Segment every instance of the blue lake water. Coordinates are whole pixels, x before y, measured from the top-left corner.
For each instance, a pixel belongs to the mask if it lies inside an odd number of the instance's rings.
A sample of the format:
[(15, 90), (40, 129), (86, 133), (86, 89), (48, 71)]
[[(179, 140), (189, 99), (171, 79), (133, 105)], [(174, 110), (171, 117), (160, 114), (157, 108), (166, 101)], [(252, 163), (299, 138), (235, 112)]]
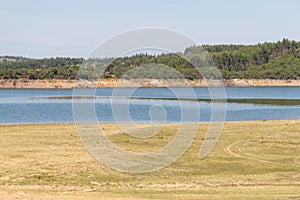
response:
[[(72, 99), (73, 90), (50, 90), (38, 89), (34, 90), (6, 89), (0, 89), (0, 124), (17, 124), (40, 123), (73, 123), (74, 119), (73, 112), (74, 102), (78, 101), (83, 105), (90, 105), (94, 108), (97, 121), (102, 122), (148, 122), (152, 121), (172, 123), (186, 122), (182, 118), (183, 108), (183, 104), (185, 111), (192, 113), (199, 113), (199, 116), (193, 117), (191, 121), (211, 121), (212, 111), (212, 105), (222, 109), (226, 106), (225, 121), (263, 120), (296, 119), (300, 119), (300, 87), (227, 87), (224, 92), (229, 102), (217, 102), (213, 104), (208, 100), (211, 98), (210, 91), (206, 88), (192, 88), (193, 94), (191, 94), (191, 89), (185, 88), (139, 88), (135, 90), (123, 88), (113, 89), (108, 88), (104, 89), (91, 90), (92, 96), (97, 96), (98, 98), (88, 98)], [(213, 98), (224, 98), (217, 95)], [(120, 98), (111, 99), (112, 96)], [(89, 122), (89, 116), (85, 119)], [(132, 99), (128, 99), (129, 95)]]

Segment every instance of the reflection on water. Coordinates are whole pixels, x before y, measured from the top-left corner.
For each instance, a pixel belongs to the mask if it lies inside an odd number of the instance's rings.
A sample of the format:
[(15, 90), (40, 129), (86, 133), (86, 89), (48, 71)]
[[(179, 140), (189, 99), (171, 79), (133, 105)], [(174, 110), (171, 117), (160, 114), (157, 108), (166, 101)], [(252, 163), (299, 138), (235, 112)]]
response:
[(180, 101), (209, 102), (213, 102), (211, 101), (218, 102), (238, 103), (247, 104), (259, 104), (280, 105), (300, 105), (300, 99), (238, 99), (216, 99), (194, 98), (165, 98), (155, 97), (157, 98), (149, 97), (129, 97), (119, 96), (115, 97), (105, 96), (54, 96), (50, 97), (33, 97), (29, 99), (34, 100), (68, 100), (72, 99), (75, 100), (90, 100), (92, 99), (96, 101), (97, 100), (102, 100), (107, 99), (114, 100), (118, 99), (123, 100), (127, 99), (134, 100), (154, 100), (175, 101)]
[[(182, 92), (179, 99), (167, 88), (139, 88), (130, 97), (117, 96), (112, 98), (113, 89), (98, 89), (94, 92), (97, 97), (72, 97), (72, 90), (16, 90), (14, 89), (0, 90), (0, 124), (23, 123), (63, 123), (74, 122), (72, 111), (72, 100), (88, 103), (95, 103), (96, 114), (99, 122), (115, 122), (112, 112), (112, 105), (124, 106), (129, 105), (128, 111), (133, 122), (150, 122), (149, 110), (158, 105), (165, 110), (167, 123), (179, 123), (181, 120), (181, 114), (180, 101), (190, 101), (185, 106), (197, 104), (200, 109), (200, 116), (196, 121), (210, 121), (211, 111), (211, 102), (207, 88), (194, 88), (197, 98), (192, 98), (184, 93), (186, 89), (180, 88)], [(300, 119), (300, 87), (249, 87), (247, 88), (226, 88), (226, 121), (255, 120), (290, 119)], [(224, 104), (223, 99), (213, 100), (219, 104)], [(125, 88), (120, 90), (127, 90)]]

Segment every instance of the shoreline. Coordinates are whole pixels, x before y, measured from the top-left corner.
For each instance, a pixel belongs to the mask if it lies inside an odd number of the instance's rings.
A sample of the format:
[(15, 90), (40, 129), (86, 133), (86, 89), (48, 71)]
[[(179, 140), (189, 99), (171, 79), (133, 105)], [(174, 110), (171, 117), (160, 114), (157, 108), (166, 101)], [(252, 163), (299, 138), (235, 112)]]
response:
[[(251, 120), (233, 121), (215, 122), (197, 122), (198, 125), (205, 124), (203, 125), (208, 125), (211, 123), (224, 123), (228, 124), (229, 123), (255, 123), (274, 122), (293, 122), (300, 121), (300, 120), (296, 119), (273, 119), (271, 120)], [(7, 126), (46, 126), (48, 125), (52, 126), (57, 125), (64, 125), (69, 126), (76, 125), (76, 123), (68, 122), (64, 123), (24, 123), (6, 124), (1, 124), (0, 122), (0, 127)], [(103, 125), (114, 125), (119, 123), (111, 122), (99, 122), (96, 124)], [(163, 123), (166, 125), (171, 125), (169, 126), (175, 125), (173, 126), (183, 125), (179, 123)], [(143, 125), (148, 125), (152, 123), (150, 123), (140, 122), (136, 124)], [(128, 124), (130, 125), (132, 123), (122, 123), (124, 124)]]
[(240, 87), (263, 86), (300, 86), (300, 80), (284, 80), (262, 79), (230, 79), (221, 81), (217, 80), (210, 81), (209, 84), (204, 80), (180, 80), (172, 79), (174, 80), (152, 79), (99, 79), (99, 81), (94, 81), (78, 80), (75, 84), (75, 80), (46, 79), (40, 80), (35, 80), (19, 79), (15, 80), (9, 79), (0, 79), (0, 89), (62, 89), (83, 88), (106, 88), (123, 87), (127, 88), (134, 87), (206, 87), (223, 86)]

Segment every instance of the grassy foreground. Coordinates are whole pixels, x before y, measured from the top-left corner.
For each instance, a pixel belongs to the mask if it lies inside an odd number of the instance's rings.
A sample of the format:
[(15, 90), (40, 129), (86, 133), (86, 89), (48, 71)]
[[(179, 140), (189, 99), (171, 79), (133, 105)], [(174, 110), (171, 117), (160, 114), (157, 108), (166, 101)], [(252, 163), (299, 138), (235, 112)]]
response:
[[(200, 124), (198, 134), (190, 148), (181, 158), (171, 165), (159, 171), (143, 174), (128, 174), (109, 169), (93, 158), (85, 149), (80, 141), (73, 124), (59, 125), (0, 125), (0, 199), (300, 199), (300, 121), (255, 121), (253, 122), (237, 122), (225, 123), (221, 138), (212, 152), (203, 160), (199, 159), (198, 155), (208, 124)], [(104, 128), (107, 132), (108, 137), (116, 144), (123, 148), (134, 151), (149, 151), (161, 147), (171, 140), (179, 125), (166, 125), (159, 134), (149, 139), (135, 139), (124, 134), (113, 124), (103, 124)]]

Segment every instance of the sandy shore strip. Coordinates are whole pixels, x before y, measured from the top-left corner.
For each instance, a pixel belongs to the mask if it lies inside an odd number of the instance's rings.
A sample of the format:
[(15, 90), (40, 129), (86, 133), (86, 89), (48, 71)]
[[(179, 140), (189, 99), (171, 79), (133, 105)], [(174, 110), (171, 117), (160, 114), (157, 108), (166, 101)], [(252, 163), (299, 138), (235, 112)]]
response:
[(125, 87), (198, 87), (217, 86), (223, 85), (226, 86), (244, 87), (251, 86), (300, 86), (300, 80), (284, 80), (262, 79), (236, 79), (224, 80), (221, 82), (217, 80), (215, 81), (210, 81), (209, 84), (203, 80), (180, 80), (146, 79), (99, 79), (99, 81), (93, 81), (79, 80), (75, 82), (75, 80), (65, 80), (55, 79), (35, 80), (19, 79), (15, 80), (7, 79), (0, 79), (0, 88), (13, 88), (20, 89), (24, 88), (41, 89), (69, 89), (75, 87), (83, 88), (85, 87), (96, 88), (94, 87), (102, 88)]

